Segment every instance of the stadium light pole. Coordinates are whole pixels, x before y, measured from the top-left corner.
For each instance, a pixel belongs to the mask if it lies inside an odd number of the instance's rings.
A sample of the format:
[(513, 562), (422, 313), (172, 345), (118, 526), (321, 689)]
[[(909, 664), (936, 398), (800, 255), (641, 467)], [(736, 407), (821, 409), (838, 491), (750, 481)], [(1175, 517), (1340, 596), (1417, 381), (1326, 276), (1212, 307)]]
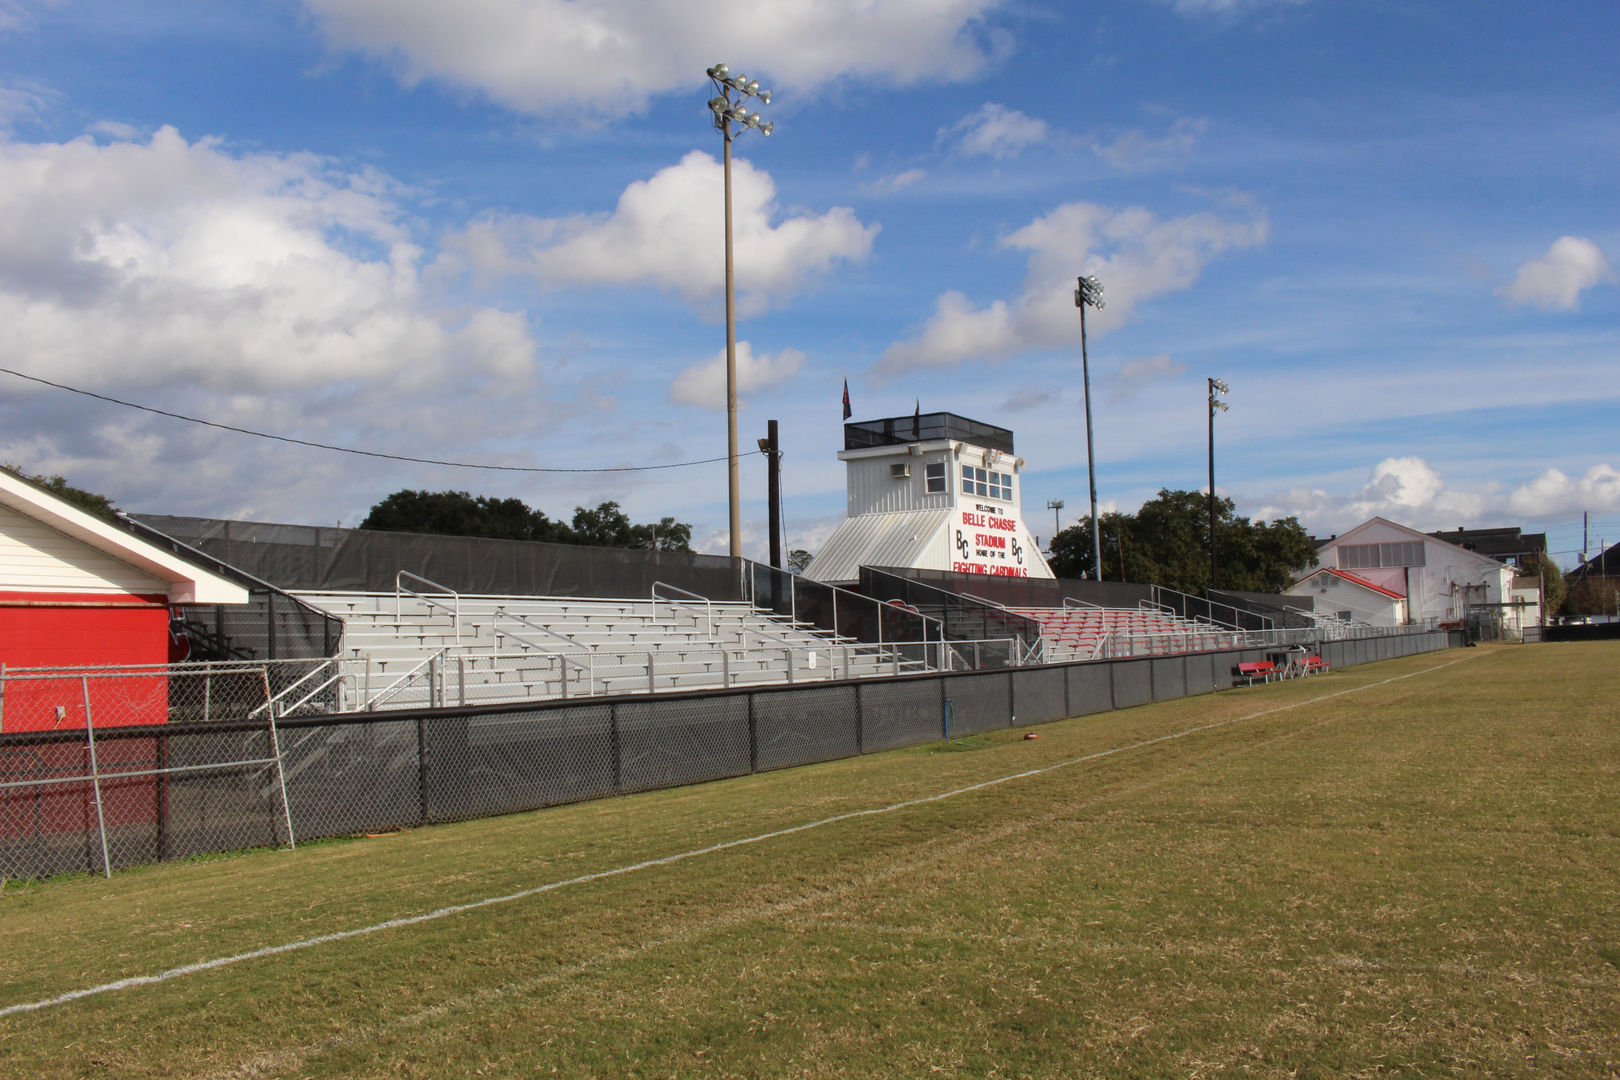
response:
[(1080, 276), (1074, 295), (1075, 305), (1080, 309), (1082, 340), (1082, 359), (1091, 517), (1094, 561), (1093, 566), (1095, 579), (1101, 581), (1100, 524), (1098, 519), (1092, 417), (1086, 337), (1086, 308), (1091, 307), (1101, 310), (1105, 306), (1100, 297), (1104, 287), (1095, 276)]
[(1210, 589), (1218, 588), (1217, 507), (1215, 488), (1214, 442), (1214, 419), (1217, 411), (1226, 412), (1229, 405), (1218, 396), (1230, 393), (1229, 386), (1219, 379), (1208, 378), (1209, 452), (1209, 518), (1211, 553), (1211, 570)]
[[(760, 114), (746, 109), (747, 98), (757, 96), (762, 104), (770, 104), (771, 90), (760, 90), (759, 83), (742, 75), (731, 76), (727, 65), (720, 62), (705, 71), (718, 94), (709, 101), (713, 124), (723, 137), (726, 352), (726, 372), (730, 554), (734, 559), (742, 556), (738, 432), (734, 269), (733, 247), (731, 146), (734, 136), (732, 124), (737, 123), (739, 136), (752, 127), (768, 137), (772, 133), (773, 123), (761, 122)], [(731, 98), (734, 91), (740, 96), (735, 101)]]
[[(1048, 500), (1046, 504), (1047, 508), (1054, 510), (1054, 529), (1053, 540), (1055, 541), (1057, 534), (1061, 529), (1060, 511), (1064, 508), (1065, 504), (1064, 500)], [(1052, 548), (1049, 543), (1049, 550)]]

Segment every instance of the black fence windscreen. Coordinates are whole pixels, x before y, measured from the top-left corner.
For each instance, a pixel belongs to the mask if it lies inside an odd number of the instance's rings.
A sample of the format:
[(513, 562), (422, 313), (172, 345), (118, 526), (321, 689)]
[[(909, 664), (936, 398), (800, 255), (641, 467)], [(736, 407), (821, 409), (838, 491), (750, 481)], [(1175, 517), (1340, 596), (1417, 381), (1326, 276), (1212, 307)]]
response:
[[(172, 535), (132, 517), (124, 519), (132, 532), (246, 587), (251, 595), (248, 604), (218, 605), (180, 604), (180, 625), (190, 643), (190, 661), (293, 659), (318, 659), (333, 656), (342, 648), (343, 621), (292, 596), (264, 579), (192, 544), (189, 540)], [(181, 522), (198, 519), (167, 519)]]
[(392, 592), (399, 571), (407, 571), (462, 594), (647, 598), (658, 581), (716, 600), (744, 600), (741, 562), (724, 556), (552, 544), (534, 542), (151, 515), (140, 515), (137, 521), (284, 590)]

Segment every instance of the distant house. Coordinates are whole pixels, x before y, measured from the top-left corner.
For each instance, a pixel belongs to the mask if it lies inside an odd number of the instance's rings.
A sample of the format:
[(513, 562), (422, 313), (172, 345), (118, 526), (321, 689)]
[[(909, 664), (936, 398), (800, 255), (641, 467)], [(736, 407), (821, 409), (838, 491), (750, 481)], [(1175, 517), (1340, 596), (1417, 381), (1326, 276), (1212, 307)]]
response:
[(1285, 591), (1285, 595), (1312, 597), (1314, 610), (1319, 613), (1328, 613), (1348, 622), (1358, 622), (1376, 626), (1395, 626), (1408, 624), (1408, 600), (1402, 595), (1350, 572), (1324, 566), (1310, 572)]
[(1435, 531), (1427, 535), (1512, 565), (1521, 566), (1531, 556), (1545, 553), (1547, 549), (1546, 533), (1525, 534), (1517, 527), (1468, 530), (1460, 527), (1454, 531)]
[[(1516, 586), (1514, 569), (1492, 557), (1415, 530), (1377, 516), (1343, 534), (1318, 542), (1318, 561), (1323, 568), (1346, 572), (1356, 579), (1355, 587), (1373, 586), (1387, 595), (1405, 600), (1404, 618), (1408, 623), (1433, 626), (1443, 623), (1461, 623), (1491, 611), (1493, 623), (1517, 627), (1540, 622), (1539, 600), (1530, 603)], [(1317, 574), (1308, 572), (1285, 593), (1316, 597), (1318, 609), (1334, 610), (1321, 585), (1307, 585)]]

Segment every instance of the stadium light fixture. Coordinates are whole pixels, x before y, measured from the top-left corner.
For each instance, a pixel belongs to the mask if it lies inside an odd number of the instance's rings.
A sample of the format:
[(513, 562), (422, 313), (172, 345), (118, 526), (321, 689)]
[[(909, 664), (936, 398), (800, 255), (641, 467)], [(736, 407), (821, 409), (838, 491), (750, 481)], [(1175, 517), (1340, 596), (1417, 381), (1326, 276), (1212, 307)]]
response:
[[(716, 94), (709, 102), (713, 125), (723, 136), (725, 285), (726, 338), (726, 403), (728, 434), (728, 472), (730, 553), (733, 558), (742, 558), (738, 431), (738, 416), (732, 202), (732, 141), (750, 127), (769, 137), (774, 124), (762, 121), (758, 112), (750, 112), (744, 105), (749, 97), (757, 97), (762, 104), (769, 104), (771, 91), (760, 89), (758, 82), (743, 75), (731, 76), (728, 65), (720, 63), (706, 69)], [(740, 129), (733, 133), (733, 123)]]
[(1220, 396), (1230, 393), (1230, 387), (1221, 379), (1208, 378), (1209, 452), (1209, 516), (1211, 559), (1210, 589), (1218, 588), (1217, 506), (1215, 488), (1214, 441), (1214, 418), (1217, 411), (1226, 412), (1229, 406)]
[[(1061, 531), (1060, 511), (1064, 508), (1065, 503), (1062, 499), (1057, 500), (1047, 500), (1046, 507), (1054, 511), (1054, 520), (1055, 524), (1053, 538), (1054, 543), (1058, 532)], [(1053, 545), (1049, 544), (1047, 549), (1050, 551)]]
[(1091, 518), (1094, 562), (1093, 571), (1096, 580), (1101, 580), (1100, 523), (1098, 516), (1092, 417), (1086, 337), (1086, 309), (1090, 307), (1101, 310), (1105, 305), (1101, 298), (1103, 286), (1095, 276), (1080, 276), (1074, 294), (1075, 306), (1080, 309), (1082, 340), (1082, 360)]

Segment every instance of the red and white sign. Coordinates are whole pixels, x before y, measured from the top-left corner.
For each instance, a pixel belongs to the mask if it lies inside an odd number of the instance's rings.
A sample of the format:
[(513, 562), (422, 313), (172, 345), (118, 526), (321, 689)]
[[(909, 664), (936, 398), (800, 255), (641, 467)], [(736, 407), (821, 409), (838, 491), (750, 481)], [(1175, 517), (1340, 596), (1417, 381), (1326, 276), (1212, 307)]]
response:
[(1002, 576), (1029, 576), (1027, 564), (1030, 555), (1019, 538), (1022, 532), (1016, 513), (1008, 508), (992, 504), (977, 503), (960, 509), (952, 530), (952, 570), (958, 572)]

